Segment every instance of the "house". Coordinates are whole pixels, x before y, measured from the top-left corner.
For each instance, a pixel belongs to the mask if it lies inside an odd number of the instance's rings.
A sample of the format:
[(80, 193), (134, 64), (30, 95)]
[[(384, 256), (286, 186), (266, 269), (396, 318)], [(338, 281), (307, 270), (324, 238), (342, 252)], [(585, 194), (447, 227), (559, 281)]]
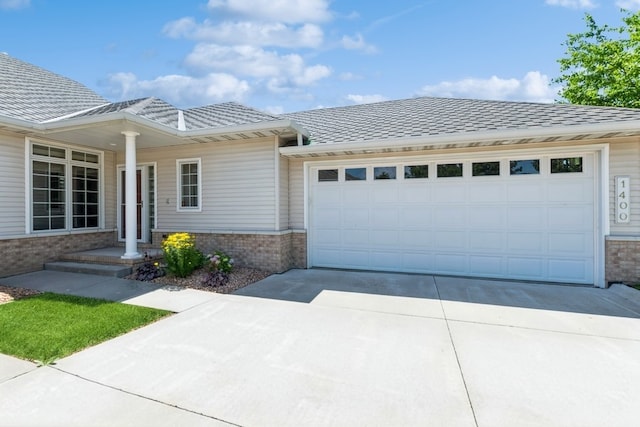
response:
[(0, 53), (0, 251), (3, 255), (0, 277), (43, 268), (42, 264), (66, 252), (121, 245), (123, 259), (139, 259), (145, 247), (159, 246), (163, 236), (176, 231), (192, 232), (204, 250), (221, 249), (232, 254), (239, 264), (279, 272), (292, 268), (323, 267), (395, 271), (587, 284), (603, 287), (609, 282), (638, 280), (640, 273), (640, 110), (631, 109), (456, 99), (420, 98), (315, 110), (275, 116), (233, 102), (181, 110), (155, 97), (112, 103), (76, 82)]

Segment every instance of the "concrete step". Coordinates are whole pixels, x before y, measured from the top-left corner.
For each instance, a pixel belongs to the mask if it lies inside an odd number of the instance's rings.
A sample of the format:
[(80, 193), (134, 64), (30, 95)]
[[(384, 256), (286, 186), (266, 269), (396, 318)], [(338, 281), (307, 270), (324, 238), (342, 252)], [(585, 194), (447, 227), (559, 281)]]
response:
[(58, 261), (54, 262), (45, 263), (44, 268), (46, 270), (79, 273), (90, 274), (120, 278), (124, 277), (132, 273), (132, 269), (130, 266), (118, 265), (110, 265), (62, 261)]

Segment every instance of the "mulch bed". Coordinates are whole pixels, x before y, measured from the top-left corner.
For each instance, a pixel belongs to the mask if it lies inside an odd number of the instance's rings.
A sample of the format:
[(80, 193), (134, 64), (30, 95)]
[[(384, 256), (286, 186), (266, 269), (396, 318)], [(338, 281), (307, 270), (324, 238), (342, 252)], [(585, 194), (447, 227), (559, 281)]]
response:
[(0, 304), (10, 302), (18, 299), (23, 298), (34, 295), (40, 294), (42, 292), (35, 290), (21, 288), (17, 288), (0, 285)]

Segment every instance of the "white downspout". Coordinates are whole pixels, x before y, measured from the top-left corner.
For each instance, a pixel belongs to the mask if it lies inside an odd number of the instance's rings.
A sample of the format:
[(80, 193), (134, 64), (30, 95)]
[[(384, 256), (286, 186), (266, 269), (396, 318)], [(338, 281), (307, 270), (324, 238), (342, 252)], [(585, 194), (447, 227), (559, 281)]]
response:
[(132, 131), (123, 131), (122, 133), (125, 137), (126, 144), (125, 159), (125, 190), (126, 194), (125, 205), (125, 224), (126, 228), (125, 245), (125, 252), (121, 259), (136, 259), (142, 257), (137, 248), (137, 194), (136, 171), (137, 160), (136, 159), (136, 138), (140, 134)]

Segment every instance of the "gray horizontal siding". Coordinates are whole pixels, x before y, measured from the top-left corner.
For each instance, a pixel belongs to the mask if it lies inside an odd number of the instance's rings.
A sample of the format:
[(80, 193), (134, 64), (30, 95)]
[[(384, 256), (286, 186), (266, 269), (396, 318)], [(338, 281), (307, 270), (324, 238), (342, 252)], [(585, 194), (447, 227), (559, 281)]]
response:
[(0, 134), (0, 177), (3, 177), (0, 181), (0, 237), (5, 236), (16, 236), (25, 234), (25, 161), (24, 157), (25, 153), (25, 139)]

